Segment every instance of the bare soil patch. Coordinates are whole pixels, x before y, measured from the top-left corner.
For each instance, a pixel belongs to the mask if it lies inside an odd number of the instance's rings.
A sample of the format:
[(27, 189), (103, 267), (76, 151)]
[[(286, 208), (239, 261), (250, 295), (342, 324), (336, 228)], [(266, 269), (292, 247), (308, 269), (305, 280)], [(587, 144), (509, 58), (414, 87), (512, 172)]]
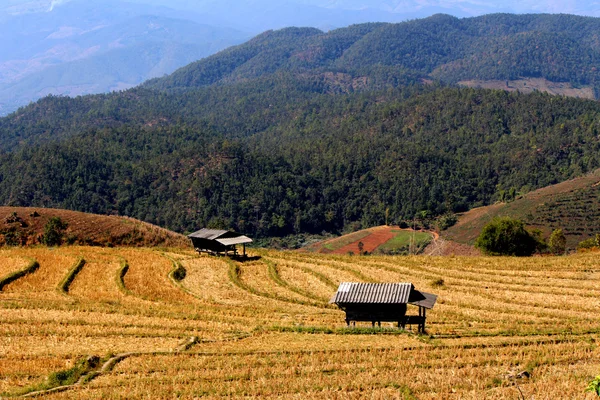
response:
[(523, 93), (531, 93), (535, 91), (540, 91), (549, 93), (553, 95), (560, 95), (579, 98), (590, 99), (595, 99), (592, 87), (586, 86), (577, 88), (566, 82), (554, 82), (541, 78), (525, 78), (517, 80), (471, 80), (458, 82), (461, 85), (474, 88), (497, 89), (513, 92), (516, 91)]

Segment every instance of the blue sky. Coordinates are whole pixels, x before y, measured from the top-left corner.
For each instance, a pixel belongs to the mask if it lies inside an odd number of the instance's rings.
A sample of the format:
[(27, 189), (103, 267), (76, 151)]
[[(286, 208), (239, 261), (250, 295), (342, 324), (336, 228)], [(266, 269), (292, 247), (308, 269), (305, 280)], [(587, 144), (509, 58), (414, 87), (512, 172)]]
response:
[[(492, 12), (539, 13), (567, 13), (600, 17), (600, 0), (507, 0), (503, 1), (495, 0), (218, 0), (128, 0), (133, 2), (160, 5), (181, 9), (206, 10), (218, 4), (221, 8), (229, 2), (233, 8), (237, 4), (242, 3), (247, 6), (265, 7), (271, 4), (280, 6), (284, 3), (297, 3), (324, 8), (346, 10), (358, 10), (369, 9), (393, 13), (411, 13), (433, 9), (445, 10), (451, 14), (467, 16), (474, 16)], [(5, 7), (18, 6), (26, 6), (31, 9), (51, 8), (53, 4), (58, 4), (70, 1), (91, 1), (89, 0), (1, 0)]]
[(329, 7), (344, 8), (356, 8), (374, 7), (394, 12), (402, 12), (406, 10), (418, 10), (419, 8), (436, 7), (461, 10), (469, 14), (478, 15), (493, 10), (517, 12), (571, 13), (589, 15), (600, 16), (600, 1), (570, 0), (508, 0), (504, 1), (476, 0), (298, 0), (304, 3)]

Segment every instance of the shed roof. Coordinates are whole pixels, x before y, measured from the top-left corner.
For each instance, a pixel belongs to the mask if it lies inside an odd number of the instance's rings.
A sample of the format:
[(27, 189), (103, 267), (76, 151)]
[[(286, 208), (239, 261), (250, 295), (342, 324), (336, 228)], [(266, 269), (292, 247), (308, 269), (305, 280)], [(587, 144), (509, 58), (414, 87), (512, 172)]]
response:
[(413, 283), (366, 283), (344, 282), (339, 285), (338, 290), (329, 303), (342, 304), (412, 304), (427, 308), (433, 308), (437, 298), (437, 295), (422, 292), (415, 290)]
[(229, 231), (225, 230), (221, 230), (209, 229), (204, 228), (189, 235), (188, 236), (188, 237), (193, 238), (197, 238), (204, 239), (213, 240), (220, 237), (229, 232)]
[(244, 244), (253, 242), (253, 240), (246, 236), (242, 235), (237, 237), (232, 238), (216, 239), (216, 241), (226, 246), (241, 244)]
[(414, 290), (410, 298), (409, 303), (415, 305), (431, 309), (433, 308), (437, 300), (437, 295), (424, 292), (416, 290)]
[(380, 304), (401, 303), (408, 303), (409, 297), (414, 285), (410, 283), (360, 283), (344, 282), (340, 284), (337, 292), (331, 300), (330, 303), (376, 303)]

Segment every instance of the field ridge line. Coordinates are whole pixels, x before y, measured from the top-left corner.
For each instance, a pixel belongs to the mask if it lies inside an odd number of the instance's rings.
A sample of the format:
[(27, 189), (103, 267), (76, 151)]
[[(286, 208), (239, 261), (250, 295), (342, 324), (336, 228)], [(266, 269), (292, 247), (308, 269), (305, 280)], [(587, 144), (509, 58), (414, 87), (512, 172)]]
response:
[(322, 298), (293, 285), (286, 281), (281, 277), (279, 273), (279, 269), (277, 263), (270, 259), (265, 259), (265, 263), (268, 267), (269, 276), (273, 282), (287, 289), (304, 297), (320, 302), (327, 303), (328, 299)]
[(100, 367), (88, 372), (80, 377), (75, 384), (65, 385), (43, 390), (27, 393), (17, 397), (25, 398), (38, 397), (54, 393), (65, 391), (82, 386), (103, 374), (109, 373), (121, 362), (130, 357), (149, 355), (165, 355), (182, 353), (188, 350), (200, 341), (197, 336), (192, 336), (184, 343), (172, 351), (160, 351), (138, 352), (125, 352), (114, 355), (104, 362)]
[(82, 257), (80, 257), (67, 274), (59, 284), (57, 289), (64, 294), (68, 294), (70, 286), (76, 277), (78, 273), (82, 270), (86, 263), (85, 259)]
[(129, 270), (129, 265), (127, 259), (120, 257), (121, 258), (120, 262), (120, 266), (118, 270), (117, 269), (116, 282), (118, 287), (121, 292), (126, 295), (134, 295), (127, 287), (124, 280), (125, 276)]
[(34, 273), (40, 266), (37, 260), (31, 258), (29, 264), (24, 268), (18, 271), (9, 274), (1, 279), (0, 280), (0, 292), (3, 292), (4, 287), (17, 280), (27, 275)]
[(247, 292), (257, 296), (283, 302), (321, 308), (328, 308), (329, 304), (324, 304), (319, 302), (306, 300), (307, 301), (293, 299), (277, 295), (262, 291), (244, 283), (240, 278), (241, 271), (240, 266), (230, 259), (226, 260), (226, 262), (229, 266), (228, 271), (228, 276), (230, 280), (234, 285)]
[[(182, 263), (176, 260), (163, 252), (161, 256), (170, 260), (173, 265), (173, 269), (168, 273), (168, 277), (173, 286), (187, 295), (194, 298), (196, 300), (202, 300), (200, 297), (185, 287), (181, 282), (184, 279), (187, 272), (185, 268)], [(179, 273), (184, 273), (183, 278), (179, 280), (176, 278), (176, 274), (179, 270)]]

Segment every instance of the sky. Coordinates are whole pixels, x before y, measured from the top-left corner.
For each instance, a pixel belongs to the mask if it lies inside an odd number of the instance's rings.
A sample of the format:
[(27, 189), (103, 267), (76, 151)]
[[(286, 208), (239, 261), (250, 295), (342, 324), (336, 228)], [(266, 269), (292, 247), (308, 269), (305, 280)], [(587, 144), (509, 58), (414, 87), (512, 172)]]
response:
[[(229, 2), (233, 8), (236, 4), (254, 5), (258, 8), (276, 4), (280, 6), (284, 3), (293, 3), (340, 10), (363, 10), (368, 9), (391, 13), (413, 13), (429, 9), (445, 11), (450, 14), (461, 16), (473, 16), (496, 12), (532, 13), (565, 13), (600, 17), (600, 0), (438, 0), (218, 0), (128, 0), (132, 2), (146, 4), (161, 5), (172, 8), (199, 11), (208, 11), (217, 4), (222, 7)], [(59, 4), (75, 0), (0, 0), (0, 8), (19, 7), (25, 7), (31, 11), (50, 10)]]

